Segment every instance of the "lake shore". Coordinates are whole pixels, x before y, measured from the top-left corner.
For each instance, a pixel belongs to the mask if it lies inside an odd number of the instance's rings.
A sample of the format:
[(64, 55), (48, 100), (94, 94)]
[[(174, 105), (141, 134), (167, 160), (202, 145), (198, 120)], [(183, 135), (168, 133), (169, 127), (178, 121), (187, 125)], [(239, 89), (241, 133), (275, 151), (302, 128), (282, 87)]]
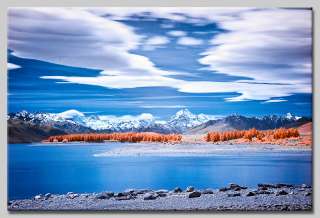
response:
[(259, 184), (254, 188), (249, 188), (235, 184), (230, 184), (226, 187), (218, 189), (210, 189), (198, 190), (193, 187), (188, 187), (185, 191), (177, 187), (173, 190), (150, 190), (132, 189), (117, 193), (110, 192), (92, 193), (70, 193), (58, 195), (48, 193), (44, 195), (36, 195), (33, 199), (13, 200), (8, 203), (8, 210), (13, 211), (62, 210), (101, 210), (105, 211), (122, 210), (126, 211), (131, 210), (145, 211), (150, 210), (173, 211), (187, 211), (192, 210), (199, 211), (308, 211), (312, 212), (312, 187), (305, 185), (294, 186), (289, 184)]
[(269, 144), (252, 144), (244, 143), (240, 144), (212, 143), (178, 143), (174, 144), (168, 143), (123, 143), (123, 145), (109, 150), (105, 152), (95, 154), (93, 155), (97, 157), (118, 156), (206, 156), (226, 154), (246, 154), (251, 153), (260, 154), (274, 152), (312, 152), (311, 147), (301, 146), (288, 146)]

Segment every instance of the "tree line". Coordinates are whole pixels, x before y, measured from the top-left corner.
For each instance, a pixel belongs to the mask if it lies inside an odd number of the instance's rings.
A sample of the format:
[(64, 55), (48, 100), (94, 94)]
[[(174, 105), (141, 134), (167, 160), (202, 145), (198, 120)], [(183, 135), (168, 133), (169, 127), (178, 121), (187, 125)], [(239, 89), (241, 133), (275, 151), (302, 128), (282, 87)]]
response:
[(271, 130), (258, 130), (254, 128), (247, 130), (236, 130), (232, 131), (216, 132), (211, 132), (207, 133), (206, 138), (205, 138), (207, 142), (212, 142), (227, 141), (235, 139), (240, 139), (242, 138), (247, 140), (252, 141), (253, 137), (261, 141), (264, 141), (272, 139), (282, 139), (294, 137), (299, 137), (300, 135), (298, 129), (294, 128), (282, 128)]
[(61, 135), (53, 136), (49, 137), (47, 141), (50, 142), (72, 142), (76, 141), (93, 142), (114, 141), (125, 142), (180, 142), (182, 138), (182, 136), (178, 134), (162, 134), (150, 132), (137, 133), (135, 132), (129, 132), (127, 133), (97, 133), (75, 134)]

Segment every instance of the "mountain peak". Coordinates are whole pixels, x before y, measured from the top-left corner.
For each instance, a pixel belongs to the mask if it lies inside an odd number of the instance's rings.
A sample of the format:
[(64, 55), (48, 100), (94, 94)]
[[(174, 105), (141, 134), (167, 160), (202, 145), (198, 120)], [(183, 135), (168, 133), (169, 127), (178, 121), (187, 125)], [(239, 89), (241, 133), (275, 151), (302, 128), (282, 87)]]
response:
[(187, 108), (184, 108), (182, 109), (177, 112), (176, 111), (175, 117), (179, 117), (184, 116), (185, 118), (185, 116), (189, 117), (194, 116), (194, 114), (190, 112)]

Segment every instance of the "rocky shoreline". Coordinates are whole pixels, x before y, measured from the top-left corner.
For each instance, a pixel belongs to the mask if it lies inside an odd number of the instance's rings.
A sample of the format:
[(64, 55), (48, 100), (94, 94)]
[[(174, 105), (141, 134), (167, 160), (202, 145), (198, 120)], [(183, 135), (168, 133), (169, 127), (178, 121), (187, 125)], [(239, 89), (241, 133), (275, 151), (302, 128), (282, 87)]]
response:
[(49, 193), (36, 195), (32, 199), (14, 200), (8, 202), (8, 210), (13, 211), (36, 211), (47, 210), (51, 211), (60, 210), (90, 210), (97, 211), (101, 210), (108, 211), (124, 210), (122, 211), (134, 210), (143, 211), (150, 210), (173, 211), (188, 211), (192, 210), (203, 211), (308, 211), (312, 212), (312, 187), (304, 184), (300, 185), (280, 184), (259, 184), (254, 188), (249, 188), (232, 183), (225, 187), (218, 189), (210, 189), (198, 190), (191, 186), (184, 190), (178, 187), (173, 190), (166, 190), (130, 189), (123, 192), (116, 193), (112, 192), (90, 193), (83, 193), (81, 194), (70, 192), (66, 194), (58, 195)]

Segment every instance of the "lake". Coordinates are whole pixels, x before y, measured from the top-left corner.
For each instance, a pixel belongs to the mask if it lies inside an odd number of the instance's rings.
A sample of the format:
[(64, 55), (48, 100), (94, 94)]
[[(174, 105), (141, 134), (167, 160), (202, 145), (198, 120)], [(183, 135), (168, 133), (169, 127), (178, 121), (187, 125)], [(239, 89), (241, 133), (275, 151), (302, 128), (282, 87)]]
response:
[(225, 153), (217, 155), (203, 156), (149, 156), (107, 157), (95, 155), (123, 145), (119, 143), (109, 143), (99, 144), (95, 143), (85, 144), (78, 143), (58, 146), (35, 144), (8, 144), (8, 171), (9, 200), (29, 198), (37, 194), (50, 192), (60, 194), (72, 191), (80, 193), (91, 192), (112, 191), (116, 192), (131, 188), (172, 189), (178, 186), (185, 188), (191, 185), (197, 188), (220, 188), (232, 182), (251, 187), (255, 186), (259, 183), (277, 183), (304, 184), (312, 185), (312, 151), (295, 151), (277, 152), (271, 151), (260, 153)]

